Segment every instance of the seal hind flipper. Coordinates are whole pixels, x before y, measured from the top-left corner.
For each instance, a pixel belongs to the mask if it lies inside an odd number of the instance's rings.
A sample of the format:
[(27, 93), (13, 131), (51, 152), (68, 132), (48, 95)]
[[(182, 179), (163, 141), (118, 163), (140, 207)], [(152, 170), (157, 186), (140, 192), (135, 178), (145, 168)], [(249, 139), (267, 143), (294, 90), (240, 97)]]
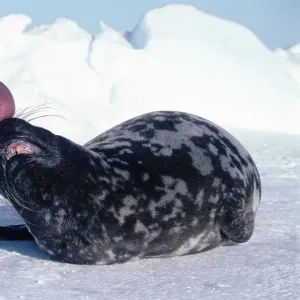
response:
[(226, 209), (222, 209), (220, 213), (220, 220), (219, 218), (220, 229), (223, 235), (224, 235), (230, 240), (236, 243), (244, 243), (248, 241), (251, 237), (254, 231), (255, 213), (248, 205), (243, 205), (243, 200), (237, 200), (233, 198), (227, 200), (228, 206), (226, 206)]
[(11, 225), (7, 226), (0, 226), (0, 240), (32, 240), (34, 239), (25, 225)]

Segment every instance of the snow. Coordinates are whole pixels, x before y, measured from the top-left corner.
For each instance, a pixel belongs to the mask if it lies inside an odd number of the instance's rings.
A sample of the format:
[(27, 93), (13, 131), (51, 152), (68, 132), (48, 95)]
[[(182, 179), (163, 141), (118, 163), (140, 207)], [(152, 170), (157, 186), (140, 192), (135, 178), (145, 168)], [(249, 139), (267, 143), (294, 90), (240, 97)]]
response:
[[(300, 244), (299, 240), (300, 182), (300, 95), (299, 46), (286, 50), (271, 52), (248, 30), (242, 26), (207, 15), (189, 6), (173, 5), (150, 11), (142, 18), (131, 32), (118, 32), (100, 21), (98, 34), (93, 36), (79, 27), (75, 22), (61, 18), (50, 24), (27, 30), (26, 26), (32, 22), (28, 16), (13, 15), (0, 19), (0, 78), (12, 91), (18, 108), (46, 104), (52, 107), (39, 114), (55, 114), (66, 118), (44, 117), (32, 122), (80, 143), (84, 142), (126, 119), (151, 110), (170, 109), (186, 111), (205, 117), (227, 128), (240, 139), (253, 156), (260, 170), (263, 186), (263, 197), (257, 220), (256, 230), (251, 240), (244, 245), (220, 247), (204, 253), (176, 258), (148, 259), (126, 264), (109, 266), (75, 266), (52, 261), (40, 251), (34, 242), (0, 242), (0, 299), (103, 299), (173, 299), (297, 299), (300, 282)], [(0, 206), (0, 225), (22, 222), (17, 215), (5, 204)]]
[(290, 48), (285, 50), (283, 49), (276, 49), (275, 52), (276, 55), (284, 60), (285, 67), (287, 70), (300, 85), (300, 43)]

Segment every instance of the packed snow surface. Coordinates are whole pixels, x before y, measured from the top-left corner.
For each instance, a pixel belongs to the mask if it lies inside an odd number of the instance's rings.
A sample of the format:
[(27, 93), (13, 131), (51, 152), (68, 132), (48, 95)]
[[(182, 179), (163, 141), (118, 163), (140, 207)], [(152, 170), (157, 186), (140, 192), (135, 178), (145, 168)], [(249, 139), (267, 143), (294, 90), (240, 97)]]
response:
[[(207, 15), (189, 6), (172, 5), (147, 12), (131, 32), (117, 32), (100, 21), (99, 35), (92, 36), (71, 20), (59, 19), (52, 24), (26, 30), (31, 18), (21, 15), (11, 15), (0, 19), (0, 78), (13, 92), (18, 109), (43, 105), (44, 109), (27, 118), (41, 117), (31, 122), (80, 143), (84, 142), (124, 120), (139, 114), (155, 110), (179, 110), (192, 113), (209, 119), (223, 126), (237, 136), (254, 157), (260, 171), (263, 185), (263, 197), (257, 220), (256, 230), (251, 240), (243, 245), (221, 247), (201, 254), (172, 258), (142, 260), (138, 262), (109, 266), (75, 266), (52, 261), (40, 251), (34, 242), (0, 242), (0, 299), (10, 300), (19, 299), (102, 299), (137, 299), (179, 300), (192, 299), (288, 299), (295, 300), (299, 298), (300, 275), (300, 220), (300, 79), (299, 75), (300, 51), (298, 45), (293, 49), (271, 52), (248, 30), (242, 26)], [(0, 225), (23, 222), (3, 203), (0, 207)]]

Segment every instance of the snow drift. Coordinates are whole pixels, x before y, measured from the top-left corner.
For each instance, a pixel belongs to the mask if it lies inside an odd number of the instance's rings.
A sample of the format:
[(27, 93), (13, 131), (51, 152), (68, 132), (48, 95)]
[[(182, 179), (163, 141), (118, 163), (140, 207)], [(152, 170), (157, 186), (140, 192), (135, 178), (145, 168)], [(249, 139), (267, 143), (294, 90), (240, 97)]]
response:
[(286, 49), (277, 49), (275, 50), (275, 54), (280, 57), (284, 60), (284, 66), (287, 70), (300, 85), (300, 44), (298, 44)]
[(132, 31), (123, 33), (115, 31), (100, 21), (100, 33), (93, 37), (71, 20), (59, 19), (51, 25), (45, 25), (28, 30), (25, 29), (31, 21), (29, 17), (22, 15), (10, 15), (0, 20), (0, 79), (12, 90), (18, 109), (48, 103), (53, 109), (46, 109), (43, 114), (58, 115), (66, 118), (47, 117), (35, 120), (33, 123), (47, 128), (58, 134), (64, 135), (78, 142), (84, 142), (108, 128), (128, 118), (153, 110), (181, 110), (202, 116), (222, 125), (294, 133), (300, 133), (300, 89), (295, 79), (285, 67), (282, 60), (267, 49), (250, 31), (239, 25), (204, 14), (189, 6), (171, 5), (159, 9), (155, 9), (144, 15)]

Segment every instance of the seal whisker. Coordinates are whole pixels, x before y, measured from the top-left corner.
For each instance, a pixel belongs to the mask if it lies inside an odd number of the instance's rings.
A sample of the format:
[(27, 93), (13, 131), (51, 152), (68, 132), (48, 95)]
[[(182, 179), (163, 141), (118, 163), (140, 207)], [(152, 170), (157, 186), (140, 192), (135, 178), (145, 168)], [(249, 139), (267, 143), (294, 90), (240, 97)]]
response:
[(35, 106), (30, 106), (26, 107), (21, 110), (17, 111), (14, 116), (20, 118), (26, 118), (32, 114), (34, 114), (42, 110), (49, 109), (55, 109), (51, 107), (49, 103), (45, 103)]
[(28, 112), (29, 111), (34, 110), (36, 108), (42, 107), (47, 104), (40, 104), (42, 105), (34, 106), (29, 106), (25, 107), (22, 109), (17, 110), (14, 115), (15, 117), (19, 117), (17, 116), (22, 115)]
[(14, 118), (15, 116), (16, 118), (20, 116), (18, 115), (21, 115), (30, 109), (32, 106), (28, 106), (30, 107), (26, 107), (22, 109), (18, 109), (14, 114)]
[(26, 120), (27, 120), (27, 118), (35, 115), (41, 112), (45, 112), (45, 111), (53, 108), (49, 107), (46, 106), (38, 109), (35, 109), (31, 111), (29, 111), (25, 114), (27, 115), (23, 115), (22, 118)]
[[(5, 187), (3, 187), (3, 190), (6, 195), (8, 201), (9, 200), (15, 203), (21, 207), (22, 209), (33, 212), (38, 212), (40, 211), (33, 210), (20, 203), (20, 202), (15, 199), (18, 198), (16, 195), (11, 195), (11, 191), (10, 193), (7, 188), (9, 188), (7, 185), (5, 189)], [(29, 221), (27, 217), (23, 215), (23, 217), (24, 221), (31, 225), (38, 227), (40, 227), (39, 226)], [(12, 206), (14, 209), (14, 211), (18, 211), (13, 205)], [(23, 200), (22, 202), (24, 202)]]
[(69, 122), (65, 117), (58, 115), (51, 114), (47, 114), (47, 115), (38, 116), (30, 119), (26, 121), (31, 122), (34, 120), (46, 117), (57, 117), (62, 119), (68, 122)]
[(37, 114), (43, 112), (47, 110), (52, 110), (56, 111), (58, 110), (50, 106), (52, 104), (46, 103), (45, 103), (34, 107), (35, 106), (32, 106), (26, 107), (18, 111), (14, 114), (14, 117), (17, 118), (22, 119), (28, 122), (31, 122), (37, 119), (47, 117), (55, 117), (60, 118), (70, 123), (65, 117), (57, 114), (47, 114), (39, 116), (33, 117)]
[(18, 197), (14, 195), (12, 191), (11, 192), (8, 186), (5, 187), (3, 187), (3, 190), (5, 194), (7, 199), (16, 203), (21, 206), (22, 205), (18, 202), (20, 201), (17, 201), (14, 199)]
[(23, 119), (27, 121), (27, 118), (32, 116), (41, 112), (43, 112), (48, 109), (54, 109), (52, 108), (47, 106), (43, 106), (45, 107), (36, 108), (26, 112), (26, 113), (22, 115), (22, 119)]
[(3, 187), (3, 190), (6, 195), (7, 199), (11, 201), (12, 202), (16, 203), (18, 205), (22, 208), (26, 209), (27, 211), (27, 207), (23, 205), (23, 204), (16, 200), (17, 197), (11, 194), (12, 193), (8, 191), (7, 188)]
[[(8, 202), (11, 201), (15, 203), (25, 210), (28, 210), (34, 212), (39, 212), (37, 211), (32, 210), (21, 204), (17, 201), (15, 199), (13, 194), (12, 196), (4, 186), (3, 189), (4, 194), (6, 194), (6, 199)], [(40, 227), (39, 226), (31, 222), (26, 218), (28, 217), (23, 216), (24, 221), (29, 224), (36, 227)], [(17, 210), (11, 203), (8, 205), (9, 209), (13, 210), (14, 212), (18, 212), (18, 208)], [(7, 185), (6, 187), (8, 187)]]
[(24, 208), (25, 209), (29, 210), (33, 212), (39, 212), (38, 210), (34, 210), (30, 208), (23, 204), (21, 203), (26, 203), (31, 205), (33, 204), (37, 205), (35, 203), (31, 201), (27, 201), (23, 199), (21, 199), (18, 195), (14, 193), (8, 185), (7, 185), (4, 187), (3, 188), (6, 193), (8, 199), (13, 201), (17, 204)]

